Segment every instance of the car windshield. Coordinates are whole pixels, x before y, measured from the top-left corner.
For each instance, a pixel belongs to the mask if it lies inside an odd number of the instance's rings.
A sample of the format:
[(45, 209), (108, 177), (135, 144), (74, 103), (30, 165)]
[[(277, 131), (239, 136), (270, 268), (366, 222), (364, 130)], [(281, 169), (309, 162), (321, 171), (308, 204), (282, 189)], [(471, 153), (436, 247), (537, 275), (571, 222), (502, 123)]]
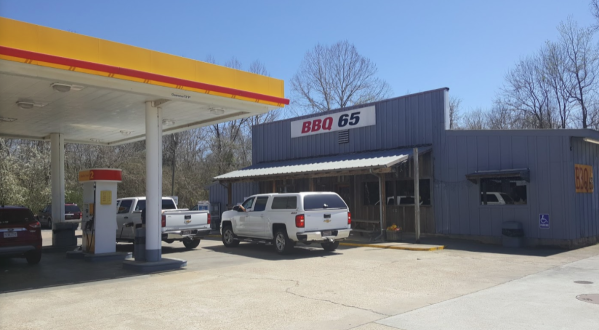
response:
[(35, 219), (33, 214), (30, 210), (26, 209), (0, 209), (0, 224), (14, 224), (31, 222)]
[(344, 202), (338, 195), (328, 194), (315, 194), (313, 195), (306, 195), (304, 198), (304, 210), (331, 209), (343, 209), (348, 208)]

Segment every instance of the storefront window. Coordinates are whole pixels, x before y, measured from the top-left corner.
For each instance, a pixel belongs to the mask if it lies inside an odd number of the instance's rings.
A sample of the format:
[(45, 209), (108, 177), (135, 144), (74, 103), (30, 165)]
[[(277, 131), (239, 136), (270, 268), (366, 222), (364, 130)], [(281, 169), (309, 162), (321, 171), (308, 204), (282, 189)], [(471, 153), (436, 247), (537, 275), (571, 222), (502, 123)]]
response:
[[(400, 180), (398, 181), (386, 181), (386, 205), (414, 205), (414, 180)], [(364, 184), (364, 205), (378, 205), (379, 197), (379, 187), (378, 182), (368, 182)], [(422, 179), (420, 182), (420, 205), (431, 205), (430, 183), (430, 179)]]
[(523, 205), (527, 204), (527, 182), (519, 178), (484, 178), (480, 180), (480, 201), (481, 205)]

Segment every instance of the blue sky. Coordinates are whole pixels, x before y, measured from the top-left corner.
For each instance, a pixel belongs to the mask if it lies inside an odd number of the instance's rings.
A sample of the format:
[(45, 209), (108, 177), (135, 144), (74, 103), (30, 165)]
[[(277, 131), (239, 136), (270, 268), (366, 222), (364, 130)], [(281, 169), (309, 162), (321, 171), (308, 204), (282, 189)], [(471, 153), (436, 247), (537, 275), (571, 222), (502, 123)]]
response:
[(570, 16), (581, 25), (590, 25), (595, 22), (589, 10), (589, 0), (415, 1), (350, 0), (290, 1), (175, 1), (76, 1), (64, 0), (56, 1), (0, 0), (0, 16), (64, 30), (199, 60), (213, 56), (221, 65), (235, 56), (247, 69), (254, 60), (262, 61), (272, 77), (286, 81), (286, 97), (291, 97), (288, 82), (297, 70), (306, 52), (318, 44), (332, 44), (343, 39), (353, 43), (362, 55), (369, 58), (377, 65), (380, 77), (391, 85), (394, 97), (449, 86), (451, 95), (462, 99), (462, 110), (488, 109), (502, 84), (506, 73), (518, 60), (539, 50), (546, 40), (558, 40), (557, 25)]

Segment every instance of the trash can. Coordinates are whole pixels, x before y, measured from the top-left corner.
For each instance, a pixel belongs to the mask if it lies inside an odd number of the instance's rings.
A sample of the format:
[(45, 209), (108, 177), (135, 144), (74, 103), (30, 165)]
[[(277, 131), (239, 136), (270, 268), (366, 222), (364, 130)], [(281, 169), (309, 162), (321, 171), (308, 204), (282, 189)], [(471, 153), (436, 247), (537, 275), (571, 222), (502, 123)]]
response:
[(136, 228), (135, 230), (134, 247), (134, 257), (135, 261), (146, 261), (145, 259), (146, 241), (146, 232), (145, 228)]
[(504, 247), (524, 247), (524, 232), (523, 227), (521, 222), (515, 221), (507, 221), (503, 222), (502, 229), (502, 242)]

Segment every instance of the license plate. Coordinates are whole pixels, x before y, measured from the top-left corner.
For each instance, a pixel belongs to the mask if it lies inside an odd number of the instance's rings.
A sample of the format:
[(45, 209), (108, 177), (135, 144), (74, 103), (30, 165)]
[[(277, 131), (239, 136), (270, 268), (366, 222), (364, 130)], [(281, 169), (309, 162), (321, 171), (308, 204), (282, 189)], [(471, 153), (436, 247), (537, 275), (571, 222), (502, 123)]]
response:
[(321, 234), (321, 236), (325, 237), (326, 236), (332, 236), (332, 231), (322, 231)]
[(4, 232), (4, 238), (8, 238), (17, 237), (17, 232)]
[(187, 235), (191, 234), (191, 230), (181, 230), (181, 235)]

